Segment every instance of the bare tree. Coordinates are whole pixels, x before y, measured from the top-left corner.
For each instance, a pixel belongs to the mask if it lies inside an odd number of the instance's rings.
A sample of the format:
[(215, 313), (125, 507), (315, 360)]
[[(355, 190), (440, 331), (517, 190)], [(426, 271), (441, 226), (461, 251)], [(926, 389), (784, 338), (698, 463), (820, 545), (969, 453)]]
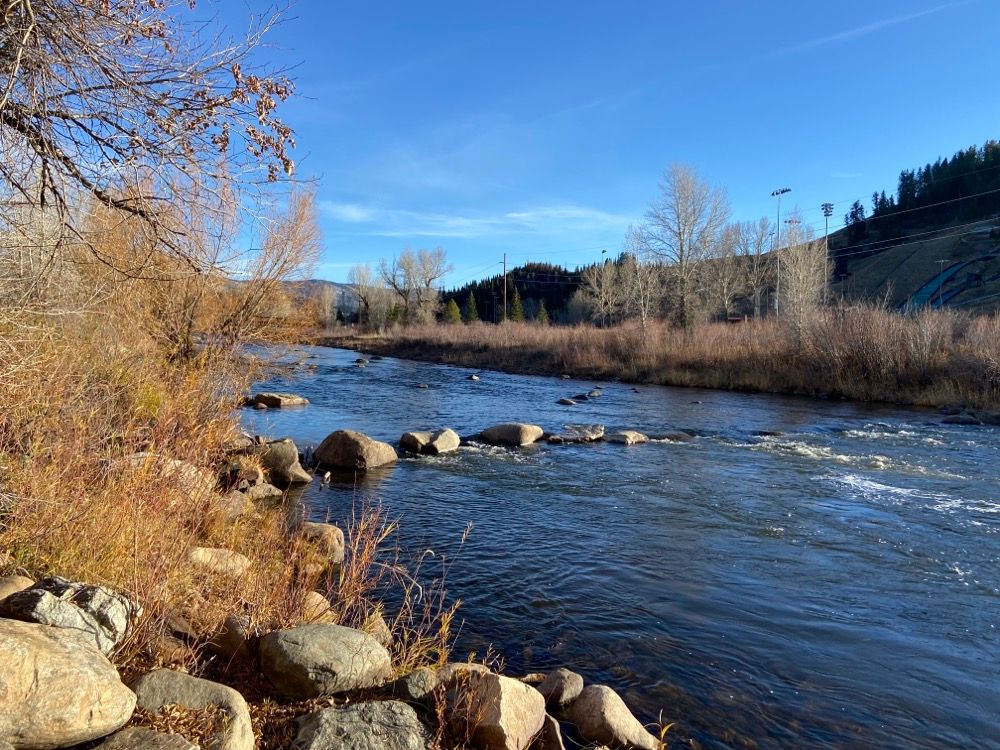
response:
[(407, 322), (429, 322), (433, 320), (439, 303), (439, 291), (437, 284), (451, 269), (447, 262), (444, 249), (440, 246), (432, 250), (422, 249), (416, 252), (408, 248), (391, 261), (381, 260), (379, 270), (380, 276), (387, 286), (392, 289), (399, 298)]
[(737, 256), (737, 226), (728, 225), (720, 231), (717, 239), (712, 244), (711, 257), (703, 263), (705, 290), (710, 306), (728, 318), (733, 310), (734, 302), (744, 289), (744, 275), (740, 266), (740, 260)]
[(252, 70), (251, 54), (278, 16), (270, 15), (255, 19), (247, 36), (228, 42), (213, 26), (189, 16), (189, 0), (124, 1), (92, 0), (8, 0), (0, 4), (0, 150), (5, 156), (0, 168), (0, 199), (56, 209), (62, 229), (80, 230), (71, 206), (76, 193), (88, 195), (108, 209), (142, 221), (164, 247), (195, 270), (202, 271), (201, 258), (188, 256), (181, 238), (186, 230), (171, 220), (171, 207), (185, 200), (193, 181), (205, 186), (235, 177), (247, 181), (258, 168), (262, 179), (273, 181), (294, 169), (288, 150), (293, 145), (292, 132), (275, 114), (279, 103), (293, 93), (292, 83), (282, 75)]
[(604, 325), (610, 325), (622, 312), (624, 301), (624, 293), (619, 266), (610, 260), (606, 260), (603, 264), (597, 264), (586, 269), (582, 275), (582, 284), (580, 288), (582, 298), (586, 303), (590, 311), (593, 320)]
[(658, 196), (651, 203), (646, 213), (646, 221), (639, 231), (639, 238), (646, 249), (660, 258), (669, 266), (672, 279), (674, 311), (677, 323), (687, 328), (693, 324), (698, 295), (697, 275), (700, 271), (700, 262), (710, 255), (713, 243), (729, 216), (728, 201), (724, 189), (712, 187), (687, 166), (674, 163), (665, 171), (660, 183)]
[(830, 272), (824, 241), (816, 241), (811, 228), (800, 223), (798, 209), (789, 218), (789, 228), (785, 235), (787, 244), (780, 252), (781, 293), (780, 306), (782, 316), (800, 336), (811, 313), (819, 307), (823, 300)]
[(380, 286), (380, 279), (374, 275), (371, 264), (359, 264), (350, 268), (348, 274), (348, 283), (353, 286), (358, 299), (358, 311), (359, 325), (372, 325), (372, 307)]
[(773, 258), (770, 253), (772, 229), (768, 218), (762, 218), (757, 221), (745, 221), (735, 225), (735, 251), (740, 261), (740, 266), (743, 272), (745, 287), (752, 301), (755, 318), (761, 318), (763, 297), (774, 286), (775, 272)]
[(639, 319), (642, 327), (646, 329), (649, 319), (659, 313), (662, 308), (666, 288), (664, 282), (664, 267), (648, 250), (642, 240), (641, 232), (631, 225), (627, 230), (622, 259), (620, 273), (625, 301), (624, 305), (629, 315), (633, 315)]

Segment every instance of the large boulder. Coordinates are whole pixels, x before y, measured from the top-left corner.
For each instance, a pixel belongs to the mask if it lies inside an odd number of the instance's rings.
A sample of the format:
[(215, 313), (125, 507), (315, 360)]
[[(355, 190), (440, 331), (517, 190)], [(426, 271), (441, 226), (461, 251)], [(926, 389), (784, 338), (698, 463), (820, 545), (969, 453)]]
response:
[(404, 451), (417, 454), (436, 455), (456, 451), (460, 445), (461, 440), (459, 435), (449, 428), (437, 431), (420, 431), (403, 433), (400, 440), (400, 448)]
[(584, 681), (582, 676), (565, 668), (559, 668), (549, 673), (539, 685), (537, 689), (545, 698), (547, 706), (554, 708), (562, 708), (577, 698), (583, 690)]
[(381, 685), (391, 676), (391, 662), (389, 652), (371, 636), (361, 631), (333, 624), (310, 624), (273, 632), (260, 639), (260, 656), (262, 671), (279, 691), (290, 698), (303, 699)]
[(430, 737), (413, 708), (399, 701), (382, 701), (378, 702), (364, 702), (351, 705), (320, 710), (300, 720), (298, 733), (293, 746), (294, 750), (426, 750), (431, 747)]
[(309, 402), (307, 398), (294, 394), (289, 393), (269, 392), (257, 393), (252, 401), (256, 404), (265, 406), (269, 408), (283, 408), (287, 407), (308, 405)]
[(345, 551), (345, 539), (344, 532), (334, 524), (304, 521), (301, 525), (299, 532), (302, 537), (315, 545), (322, 554), (326, 556), (331, 563), (336, 564), (343, 563)]
[(76, 631), (0, 618), (0, 745), (8, 743), (18, 750), (42, 750), (66, 747), (94, 740), (107, 735), (123, 726), (133, 713), (137, 697), (121, 682), (115, 668), (102, 653), (93, 647), (91, 638)]
[(193, 547), (188, 554), (188, 561), (194, 566), (207, 572), (235, 577), (239, 577), (247, 573), (252, 564), (251, 560), (241, 553), (222, 548)]
[(517, 447), (527, 445), (535, 442), (542, 438), (544, 432), (542, 428), (536, 425), (517, 423), (506, 423), (487, 428), (479, 436), (483, 442), (494, 445)]
[(375, 440), (359, 432), (351, 430), (339, 430), (328, 435), (314, 452), (314, 457), (319, 464), (331, 467), (365, 470), (395, 462), (398, 458), (395, 449), (389, 444)]
[(104, 655), (110, 655), (124, 639), (132, 626), (141, 614), (141, 607), (125, 595), (102, 586), (69, 581), (58, 576), (39, 581), (31, 586), (0, 601), (0, 617), (8, 618), (79, 631)]
[(147, 711), (157, 714), (164, 706), (175, 705), (194, 710), (200, 710), (213, 707), (220, 709), (225, 717), (223, 729), (212, 739), (209, 746), (217, 750), (254, 750), (255, 744), (248, 704), (240, 693), (229, 687), (168, 669), (157, 669), (141, 677), (133, 683), (132, 687), (136, 695), (138, 706)]
[(262, 467), (268, 474), (270, 478), (289, 484), (295, 484), (308, 483), (312, 481), (312, 475), (303, 468), (299, 460), (299, 452), (295, 443), (291, 439), (285, 438), (252, 445), (246, 452), (252, 455), (258, 456)]
[(620, 697), (611, 688), (601, 685), (591, 685), (584, 688), (578, 697), (566, 707), (565, 713), (566, 719), (576, 726), (583, 739), (592, 743), (632, 749), (651, 750), (658, 750), (659, 742), (634, 716)]
[(545, 718), (545, 700), (537, 690), (521, 681), (488, 672), (471, 672), (456, 684), (458, 720), (465, 722), (471, 729), (472, 744), (481, 750), (525, 750), (542, 729)]
[(95, 750), (199, 750), (197, 746), (178, 734), (169, 734), (157, 732), (143, 727), (129, 727), (119, 731), (98, 746)]

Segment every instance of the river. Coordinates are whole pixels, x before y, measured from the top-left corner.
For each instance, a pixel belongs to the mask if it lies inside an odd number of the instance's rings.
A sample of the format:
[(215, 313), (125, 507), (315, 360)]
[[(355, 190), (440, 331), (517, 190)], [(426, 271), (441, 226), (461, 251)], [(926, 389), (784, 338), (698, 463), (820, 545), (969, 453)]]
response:
[[(353, 486), (342, 482), (310, 484), (303, 496), (314, 519), (345, 519), (359, 493), (377, 496), (400, 522), (403, 545), (449, 556), (448, 595), (462, 600), (459, 649), (483, 651), (490, 642), (504, 655), (509, 673), (537, 672), (564, 665), (619, 691), (643, 722), (678, 721), (677, 735), (705, 748), (1000, 748), (1000, 428), (943, 425), (937, 412), (808, 399), (480, 372), (480, 381), (467, 379), (474, 370), (385, 358), (358, 369), (353, 351), (303, 347), (287, 355), (307, 365), (258, 385), (260, 389), (291, 390), (311, 399), (307, 408), (244, 412), (247, 430), (315, 446), (331, 431), (349, 427), (394, 444), (405, 430), (448, 427), (469, 435), (497, 422), (526, 421), (556, 432), (568, 423), (594, 423), (658, 434), (686, 431), (693, 439), (627, 447), (615, 444), (539, 445), (517, 450), (468, 447), (448, 456), (405, 459)], [(569, 408), (555, 402), (601, 384), (603, 396)], [(461, 536), (470, 522), (474, 529), (460, 550)]]

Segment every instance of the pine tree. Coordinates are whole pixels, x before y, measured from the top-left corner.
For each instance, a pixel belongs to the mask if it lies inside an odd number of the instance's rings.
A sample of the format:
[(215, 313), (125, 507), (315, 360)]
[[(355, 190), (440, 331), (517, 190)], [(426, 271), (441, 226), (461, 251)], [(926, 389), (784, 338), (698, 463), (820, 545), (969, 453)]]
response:
[(539, 307), (536, 316), (536, 322), (540, 325), (544, 326), (549, 324), (549, 316), (545, 304), (544, 298), (539, 300)]
[(514, 322), (523, 322), (525, 318), (521, 299), (516, 286), (514, 286), (513, 295), (509, 317), (510, 320)]
[(457, 304), (453, 298), (450, 298), (443, 311), (442, 322), (450, 325), (463, 323), (461, 313)]
[(470, 290), (463, 312), (462, 318), (465, 323), (472, 323), (478, 321), (479, 318), (476, 299), (474, 293)]

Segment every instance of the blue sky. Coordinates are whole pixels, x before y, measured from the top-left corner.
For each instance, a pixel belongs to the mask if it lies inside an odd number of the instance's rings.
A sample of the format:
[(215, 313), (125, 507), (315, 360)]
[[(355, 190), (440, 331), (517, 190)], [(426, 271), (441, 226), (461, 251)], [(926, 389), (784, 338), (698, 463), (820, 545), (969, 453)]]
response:
[[(1000, 135), (1000, 98), (998, 94), (1000, 2), (923, 0), (812, 2), (586, 2), (396, 2), (334, 3), (299, 0), (270, 41), (267, 57), (292, 64), (300, 95), (284, 112), (296, 132), (299, 175), (316, 177), (326, 246), (317, 276), (342, 282), (350, 266), (391, 256), (406, 248), (443, 246), (455, 271), (445, 280), (453, 285), (499, 272), (503, 252), (512, 266), (530, 260), (578, 266), (620, 249), (627, 224), (640, 221), (665, 166), (685, 161), (712, 182), (726, 187), (737, 220), (774, 214), (773, 188), (791, 187), (782, 208), (798, 205), (806, 221), (822, 232), (821, 202), (836, 203), (835, 227), (856, 197), (868, 203), (875, 188), (893, 189), (898, 171)], [(224, 19), (238, 28), (261, 3), (249, 0), (248, 5), (224, 2)]]

